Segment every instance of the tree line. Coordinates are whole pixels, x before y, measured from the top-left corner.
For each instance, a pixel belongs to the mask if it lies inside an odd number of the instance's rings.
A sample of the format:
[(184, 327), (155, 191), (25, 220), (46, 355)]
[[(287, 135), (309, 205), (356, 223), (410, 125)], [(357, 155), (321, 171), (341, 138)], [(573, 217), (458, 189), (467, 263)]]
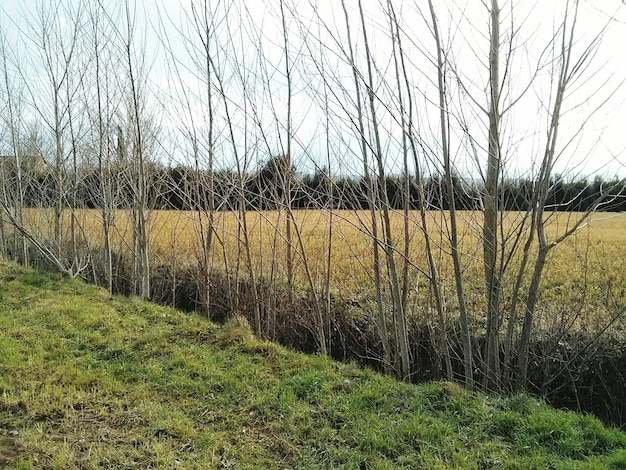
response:
[[(285, 190), (281, 176), (286, 170), (278, 166), (284, 157), (272, 157), (256, 171), (239, 176), (236, 172), (223, 170), (211, 175), (204, 171), (184, 166), (149, 165), (148, 175), (147, 206), (157, 210), (208, 210), (209, 197), (223, 202), (217, 210), (228, 210), (235, 205), (237, 191), (241, 186), (245, 193), (245, 209), (250, 210), (280, 210)], [(332, 208), (338, 210), (368, 210), (367, 183), (363, 178), (345, 177), (331, 177), (324, 167), (312, 174), (301, 174), (292, 166), (292, 183), (289, 196), (293, 210)], [(592, 209), (607, 212), (626, 212), (626, 190), (620, 178), (605, 179), (597, 176), (591, 180), (567, 180), (557, 174), (551, 182), (546, 201), (551, 210), (562, 212), (584, 212)], [(385, 185), (388, 199), (393, 210), (418, 210), (420, 194), (425, 194), (423, 203), (430, 210), (450, 210), (445, 181), (439, 176), (426, 177), (419, 185), (410, 180), (408, 186), (408, 195), (404, 193), (403, 176), (386, 176)], [(52, 173), (41, 158), (31, 157), (22, 162), (21, 177), (24, 188), (24, 207), (52, 207), (53, 195), (58, 192)], [(530, 211), (534, 181), (527, 178), (502, 180), (500, 192), (502, 211)], [(92, 189), (98, 186), (99, 171), (95, 166), (83, 166), (77, 170), (76, 208), (101, 209), (101, 197)], [(482, 195), (484, 188), (479, 183), (452, 176), (454, 206), (457, 210), (478, 211), (482, 209)], [(111, 169), (110, 179), (115, 185), (114, 191), (118, 196), (115, 209), (129, 209), (132, 201), (132, 188), (127, 178), (121, 177), (130, 169), (119, 166)], [(18, 180), (13, 157), (4, 156), (4, 163), (0, 162), (0, 172), (8, 185), (15, 185)], [(213, 180), (212, 195), (207, 194), (208, 188), (201, 194), (189, 190), (198, 186), (198, 180)], [(604, 204), (593, 207), (600, 198)]]

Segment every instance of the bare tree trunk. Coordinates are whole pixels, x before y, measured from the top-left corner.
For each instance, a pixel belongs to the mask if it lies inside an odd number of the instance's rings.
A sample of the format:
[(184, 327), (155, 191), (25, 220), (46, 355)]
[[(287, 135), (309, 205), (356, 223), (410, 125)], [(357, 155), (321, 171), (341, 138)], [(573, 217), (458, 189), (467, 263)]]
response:
[(409, 221), (410, 209), (410, 194), (409, 155), (408, 140), (410, 131), (407, 127), (406, 116), (406, 112), (403, 95), (405, 92), (402, 87), (402, 85), (399, 62), (399, 54), (404, 61), (400, 34), (400, 30), (393, 6), (392, 1), (387, 2), (389, 11), (390, 29), (392, 40), (394, 65), (397, 90), (397, 97), (400, 114), (400, 127), (402, 131), (402, 162), (403, 172), (401, 181), (402, 185), (403, 231), (403, 258), (401, 280), (401, 294), (403, 308), (406, 312), (408, 299), (409, 283), (410, 247), (411, 241)]
[[(292, 227), (294, 223), (292, 208), (291, 191), (292, 181), (292, 81), (287, 28), (284, 7), (284, 0), (280, 0), (281, 21), (283, 38), (283, 51), (285, 63), (285, 74), (287, 82), (287, 108), (286, 131), (286, 168), (287, 172), (284, 179), (284, 195), (287, 213), (286, 220), (286, 259), (289, 303), (293, 306), (294, 296), (294, 264)], [(325, 349), (325, 340), (319, 344), (323, 344), (322, 348)]]
[[(213, 77), (211, 56), (213, 17), (209, 18), (211, 10), (210, 5), (205, 0), (200, 12), (193, 3), (192, 10), (195, 28), (202, 45), (202, 63), (198, 64), (204, 74), (206, 99), (208, 115), (207, 144), (208, 187), (200, 186), (200, 164), (197, 144), (194, 144), (194, 162), (196, 169), (198, 183), (196, 190), (199, 201), (204, 201), (202, 207), (198, 207), (198, 215), (200, 223), (201, 255), (201, 299), (205, 313), (209, 316), (210, 310), (210, 303), (211, 261), (214, 249), (215, 217), (215, 176), (214, 172), (215, 164), (214, 119), (213, 86)], [(205, 216), (207, 220), (206, 225), (203, 223)]]
[(378, 186), (382, 207), (384, 241), (383, 250), (386, 256), (387, 266), (390, 279), (396, 331), (396, 339), (400, 355), (400, 375), (402, 379), (408, 379), (410, 375), (410, 366), (408, 340), (406, 329), (406, 322), (397, 270), (394, 256), (395, 250), (390, 219), (390, 206), (387, 193), (383, 155), (380, 139), (378, 122), (376, 111), (372, 67), (372, 58), (370, 52), (361, 0), (359, 0), (359, 9), (363, 33), (368, 73), (368, 81), (367, 88), (369, 100), (372, 127), (375, 141), (375, 157), (378, 169)]
[[(2, 197), (4, 202), (3, 207), (3, 211), (14, 211), (13, 216), (20, 226), (24, 226), (24, 217), (23, 213), (25, 197), (25, 190), (23, 178), (22, 151), (19, 141), (19, 119), (15, 107), (14, 96), (15, 90), (12, 89), (9, 79), (4, 37), (1, 37), (0, 52), (2, 54), (3, 82), (7, 98), (6, 102), (8, 114), (8, 125), (13, 153), (16, 179), (15, 184), (16, 187), (12, 190), (14, 194), (10, 202), (7, 197), (8, 188), (5, 179), (8, 168), (3, 170), (0, 174), (3, 180), (3, 188)], [(17, 230), (14, 230), (16, 241), (13, 247), (14, 255), (14, 259), (20, 261), (28, 267), (29, 262), (28, 249), (26, 237)], [(1, 232), (3, 241), (2, 246), (3, 252), (6, 257), (4, 217), (0, 215), (2, 222)]]
[(327, 339), (327, 350), (331, 352), (332, 344), (332, 330), (333, 312), (331, 286), (332, 282), (333, 252), (333, 238), (334, 208), (333, 191), (332, 168), (330, 144), (331, 140), (330, 133), (330, 122), (327, 84), (324, 81), (324, 99), (325, 131), (326, 135), (325, 142), (325, 147), (327, 162), (326, 190), (328, 217), (327, 247), (324, 289), (326, 304), (326, 331), (328, 332)]
[(500, 276), (497, 270), (498, 250), (498, 183), (500, 175), (501, 160), (500, 151), (500, 82), (499, 65), (500, 57), (500, 12), (497, 0), (491, 0), (491, 21), (489, 63), (490, 83), (488, 143), (488, 154), (485, 184), (485, 191), (483, 199), (484, 207), (483, 238), (484, 266), (487, 291), (487, 310), (485, 352), (485, 368), (483, 382), (483, 387), (487, 390), (493, 390), (499, 388), (500, 367), (499, 348), (500, 312), (501, 285)]
[(107, 290), (111, 295), (113, 292), (113, 266), (111, 236), (113, 201), (111, 182), (110, 151), (110, 127), (105, 125), (101, 79), (102, 73), (100, 34), (99, 26), (100, 16), (98, 12), (93, 12), (92, 17), (94, 54), (96, 99), (97, 113), (97, 171), (99, 183), (99, 195), (101, 220), (103, 233), (103, 257), (105, 284)]
[[(513, 363), (513, 355), (515, 328), (518, 318), (517, 307), (519, 300), (522, 284), (524, 277), (527, 272), (528, 260), (529, 262), (535, 231), (536, 219), (534, 213), (534, 209), (531, 210), (531, 223), (526, 241), (523, 248), (522, 259), (515, 280), (511, 296), (511, 304), (509, 310), (509, 316), (507, 324), (507, 329), (504, 348), (504, 355), (503, 362), (506, 368), (503, 375), (504, 384), (511, 390), (519, 388), (513, 383), (516, 375), (516, 369)], [(529, 202), (535, 206), (535, 200)]]
[[(69, 208), (70, 224), (70, 235), (71, 259), (68, 259), (68, 263), (71, 267), (72, 272), (81, 270), (81, 262), (78, 244), (78, 233), (80, 230), (80, 224), (76, 216), (76, 210), (78, 206), (78, 187), (79, 183), (78, 146), (74, 118), (74, 111), (72, 106), (68, 105), (67, 113), (70, 142), (70, 149), (72, 166), (69, 192), (69, 196), (64, 204)], [(68, 104), (74, 102), (75, 94), (70, 89), (69, 79), (66, 83), (66, 91)]]
[[(222, 76), (218, 73), (214, 63), (213, 58), (210, 58), (212, 68), (215, 72), (215, 77), (223, 100), (226, 120), (237, 171), (237, 184), (236, 209), (238, 224), (238, 258), (236, 272), (237, 279), (235, 288), (239, 290), (239, 264), (243, 245), (243, 254), (247, 265), (254, 312), (254, 324), (255, 330), (259, 335), (263, 335), (263, 326), (261, 315), (261, 307), (256, 275), (254, 266), (252, 260), (251, 248), (248, 223), (247, 219), (246, 194), (245, 182), (246, 178), (244, 168), (240, 159), (234, 129), (233, 119), (231, 115), (228, 98), (225, 92), (225, 88)], [(236, 292), (236, 298), (235, 302), (237, 303), (239, 294)]]
[(536, 204), (534, 224), (538, 240), (538, 252), (533, 271), (525, 311), (519, 345), (518, 373), (516, 383), (517, 389), (521, 388), (526, 385), (529, 357), (529, 349), (535, 311), (540, 293), (540, 282), (546, 263), (548, 252), (562, 240), (573, 232), (582, 221), (582, 219), (556, 241), (549, 243), (546, 236), (544, 214), (556, 153), (563, 101), (570, 81), (588, 58), (585, 53), (580, 61), (572, 66), (571, 61), (572, 48), (575, 42), (574, 35), (578, 12), (578, 2), (575, 2), (572, 25), (568, 23), (569, 16), (567, 12), (562, 27), (562, 42), (559, 56), (560, 66), (555, 99), (553, 107), (544, 156), (536, 189)]
[(133, 208), (134, 216), (133, 221), (136, 240), (136, 247), (135, 259), (137, 263), (137, 294), (143, 299), (148, 299), (150, 295), (150, 269), (147, 215), (146, 161), (141, 96), (140, 98), (139, 80), (136, 75), (133, 54), (134, 20), (131, 16), (129, 4), (127, 0), (125, 4), (126, 20), (126, 37), (124, 46), (129, 85), (131, 94), (130, 99), (130, 120), (133, 130), (131, 150), (133, 159), (132, 163), (134, 167), (134, 195)]
[(62, 135), (61, 115), (58, 91), (55, 86), (54, 95), (54, 128), (55, 146), (54, 169), (55, 192), (54, 209), (54, 241), (56, 248), (56, 253), (59, 258), (62, 256), (62, 246), (63, 228), (62, 224), (63, 208), (63, 197), (65, 185), (64, 162), (64, 151)]
[(6, 171), (4, 165), (4, 160), (0, 164), (0, 200), (3, 202), (0, 202), (0, 257), (3, 259), (7, 259), (8, 248), (7, 245), (7, 235), (5, 221), (6, 216), (4, 213), (8, 206), (6, 202), (5, 196), (7, 192), (7, 188), (5, 184)]
[[(456, 291), (459, 308), (459, 316), (462, 332), (464, 375), (465, 386), (473, 388), (473, 367), (471, 343), (471, 338), (469, 330), (461, 268), (455, 195), (453, 180), (448, 130), (449, 126), (449, 119), (444, 78), (445, 64), (443, 58), (443, 48), (439, 33), (439, 26), (432, 0), (429, 0), (429, 8), (431, 16), (433, 31), (437, 52), (437, 85), (439, 94), (440, 126), (445, 182), (449, 207), (451, 255), (453, 262)], [(441, 329), (446, 327), (443, 318), (443, 312), (440, 312)], [(433, 265), (432, 255), (429, 255), (429, 263)], [(447, 340), (445, 332), (442, 341)]]
[(95, 75), (97, 117), (97, 169), (100, 193), (99, 198), (101, 206), (100, 210), (103, 234), (103, 257), (105, 285), (109, 293), (113, 294), (113, 263), (111, 233), (113, 221), (113, 203), (111, 165), (110, 126), (105, 124), (103, 100), (109, 97), (103, 97), (102, 77), (101, 44), (101, 39), (99, 27), (100, 17), (99, 12), (93, 12), (92, 16)]
[(391, 357), (391, 347), (387, 327), (387, 323), (382, 295), (382, 281), (379, 248), (378, 226), (376, 212), (376, 205), (373, 186), (371, 179), (368, 161), (368, 145), (366, 139), (362, 101), (360, 92), (359, 77), (359, 73), (355, 61), (351, 35), (351, 31), (349, 17), (345, 2), (345, 0), (341, 0), (347, 32), (347, 44), (350, 63), (352, 69), (355, 88), (357, 106), (358, 130), (360, 139), (362, 160), (367, 191), (367, 198), (371, 217), (372, 245), (375, 296), (376, 300), (378, 317), (378, 328), (383, 351), (384, 366), (386, 370), (390, 370), (392, 364)]

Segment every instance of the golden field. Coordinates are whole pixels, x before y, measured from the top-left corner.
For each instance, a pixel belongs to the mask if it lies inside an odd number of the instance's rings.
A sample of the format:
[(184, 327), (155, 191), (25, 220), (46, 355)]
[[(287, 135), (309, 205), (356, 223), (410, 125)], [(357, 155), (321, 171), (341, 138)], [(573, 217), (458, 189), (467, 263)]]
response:
[[(373, 283), (371, 221), (370, 211), (295, 211), (292, 248), (295, 280), (307, 286), (306, 265), (316, 286), (323, 286), (329, 268), (332, 289), (345, 298), (368, 296)], [(596, 306), (599, 301), (607, 307), (612, 303), (623, 306), (626, 287), (626, 214), (596, 213), (571, 236), (552, 250), (543, 280), (546, 300), (564, 295), (585, 300), (588, 305)], [(182, 211), (151, 211), (148, 218), (150, 246), (155, 264), (169, 263), (181, 267), (198, 265), (202, 251), (201, 232), (207, 230), (206, 214)], [(247, 212), (248, 240), (252, 267), (256, 275), (275, 280), (286, 279), (286, 212)], [(219, 212), (214, 215), (214, 243), (210, 256), (212, 269), (232, 271), (238, 264), (244, 273), (248, 270), (241, 222), (234, 212)], [(470, 299), (480, 310), (482, 279), (481, 214), (476, 212), (460, 212), (462, 263)], [(449, 254), (449, 223), (447, 214), (439, 211), (427, 213), (427, 229), (444, 286), (450, 285), (447, 295), (453, 309), (452, 266)], [(408, 251), (410, 288), (414, 294), (428, 285), (424, 235), (419, 212), (410, 212), (408, 216), (409, 247)], [(103, 241), (101, 212), (94, 210), (80, 210), (74, 213), (77, 230), (92, 248), (97, 248)], [(128, 211), (115, 211), (112, 243), (115, 251), (128, 252), (134, 239)], [(25, 212), (26, 224), (41, 237), (52, 238), (52, 211), (30, 209)], [(582, 215), (575, 213), (559, 213), (548, 215), (548, 235), (551, 240), (556, 239), (573, 225)], [(393, 213), (392, 227), (399, 271), (403, 265), (405, 245), (404, 214)], [(506, 213), (503, 220), (501, 236), (511, 247), (522, 217), (521, 213)], [(510, 283), (520, 256), (513, 256), (504, 283)], [(65, 215), (64, 226), (69, 233), (72, 215), (68, 211)], [(330, 266), (327, 260), (330, 245)], [(383, 224), (377, 219), (379, 230)]]

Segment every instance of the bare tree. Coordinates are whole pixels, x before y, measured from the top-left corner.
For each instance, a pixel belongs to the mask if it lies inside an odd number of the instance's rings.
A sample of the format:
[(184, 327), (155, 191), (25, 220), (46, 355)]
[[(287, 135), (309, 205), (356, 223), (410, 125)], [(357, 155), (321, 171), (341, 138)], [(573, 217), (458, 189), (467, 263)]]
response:
[(399, 347), (400, 373), (402, 378), (408, 378), (410, 374), (410, 364), (407, 332), (406, 331), (406, 322), (395, 259), (395, 244), (392, 233), (390, 215), (390, 205), (387, 192), (385, 175), (384, 160), (380, 138), (375, 102), (376, 98), (374, 87), (372, 69), (372, 58), (370, 53), (364, 14), (361, 1), (359, 0), (359, 9), (366, 55), (367, 74), (368, 80), (366, 85), (369, 102), (371, 123), (374, 135), (374, 156), (376, 161), (378, 173), (378, 187), (381, 199), (384, 239), (383, 250), (385, 254), (390, 281), (392, 294), (396, 332), (396, 343)]
[[(72, 136), (68, 135), (72, 131), (70, 122), (74, 111), (71, 103), (77, 86), (73, 82), (83, 18), (83, 12), (80, 7), (75, 11), (68, 10), (70, 7), (57, 0), (46, 9), (42, 3), (38, 8), (37, 15), (38, 37), (31, 38), (43, 54), (41, 58), (46, 78), (45, 86), (49, 86), (49, 110), (35, 104), (35, 108), (52, 134), (53, 143), (52, 168), (54, 191), (54, 236), (55, 250), (60, 260), (64, 257), (63, 248), (64, 230), (63, 213), (68, 201), (67, 186), (67, 173), (69, 153), (75, 145)], [(38, 103), (40, 99), (38, 95), (39, 90), (30, 88), (32, 103)], [(60, 24), (63, 18), (70, 22), (69, 35), (64, 34), (66, 28)]]
[[(7, 235), (4, 222), (7, 217), (11, 221), (15, 221), (18, 226), (24, 226), (24, 217), (23, 213), (25, 194), (25, 187), (23, 175), (22, 148), (20, 144), (21, 122), (19, 99), (19, 93), (9, 79), (9, 64), (8, 64), (6, 39), (3, 33), (0, 37), (0, 50), (3, 73), (3, 91), (6, 97), (6, 109), (3, 113), (6, 128), (9, 134), (9, 147), (12, 151), (12, 156), (8, 159), (2, 157), (0, 173), (2, 180), (2, 210), (5, 214), (0, 217), (2, 224), (0, 228), (2, 240), (2, 252), (6, 257), (7, 251), (6, 243)], [(14, 231), (14, 238), (15, 242), (13, 248), (15, 260), (21, 260), (25, 265), (29, 264), (28, 250), (26, 237), (18, 231)]]
[(360, 141), (360, 147), (369, 208), (371, 221), (372, 250), (374, 278), (374, 284), (378, 317), (378, 328), (383, 348), (383, 356), (386, 367), (391, 367), (391, 349), (382, 294), (382, 282), (378, 228), (374, 187), (370, 173), (368, 158), (369, 151), (365, 128), (365, 115), (360, 88), (359, 72), (353, 50), (349, 15), (345, 2), (341, 1), (344, 14), (347, 36), (347, 54), (354, 81), (357, 119), (358, 126), (357, 131)]
[[(455, 192), (459, 189), (454, 187), (448, 130), (450, 126), (447, 102), (447, 91), (445, 87), (445, 76), (446, 64), (443, 57), (444, 53), (443, 47), (439, 32), (439, 25), (433, 3), (429, 0), (428, 4), (431, 16), (433, 34), (436, 46), (437, 68), (437, 86), (439, 95), (441, 143), (443, 160), (444, 174), (449, 207), (450, 221), (450, 251), (453, 262), (455, 284), (458, 302), (459, 316), (462, 332), (464, 379), (466, 386), (473, 388), (473, 367), (471, 333), (470, 335), (465, 298), (463, 277), (461, 267), (459, 244), (459, 233), (455, 201)], [(429, 263), (432, 272), (436, 274), (429, 247)], [(436, 276), (433, 283), (438, 283)]]
[(127, 0), (124, 5), (125, 11), (123, 29), (119, 29), (118, 33), (124, 53), (126, 81), (129, 91), (129, 95), (126, 99), (126, 116), (128, 127), (126, 136), (121, 129), (118, 135), (118, 145), (124, 157), (128, 158), (131, 166), (130, 184), (132, 195), (131, 212), (132, 216), (134, 247), (134, 257), (136, 265), (136, 294), (145, 299), (150, 298), (150, 270), (147, 187), (148, 181), (148, 152), (149, 132), (147, 127), (149, 122), (146, 110), (147, 103), (145, 94), (146, 82), (143, 60), (138, 57), (144, 54), (146, 48), (136, 49), (136, 11), (131, 10), (131, 6)]
[(483, 202), (484, 206), (483, 242), (484, 264), (487, 298), (487, 307), (485, 353), (486, 369), (484, 374), (483, 385), (487, 390), (497, 386), (500, 374), (499, 345), (501, 287), (501, 275), (498, 271), (498, 215), (499, 209), (498, 186), (501, 173), (502, 162), (500, 149), (501, 103), (500, 91), (502, 86), (500, 75), (500, 8), (497, 0), (492, 0), (490, 8), (489, 82), (489, 101), (488, 154)]
[[(36, 141), (29, 136), (14, 134), (14, 146), (17, 150), (17, 159), (21, 161), (17, 187), (23, 203), (25, 187), (23, 179), (25, 140), (30, 139), (31, 158), (43, 159), (46, 163), (46, 175), (37, 175), (40, 185), (30, 188), (38, 193), (42, 200), (38, 201), (42, 207), (52, 207), (51, 231), (25, 220), (22, 214), (16, 213), (11, 217), (11, 224), (47, 261), (62, 271), (72, 276), (82, 273), (89, 264), (88, 250), (79, 250), (78, 243), (87, 245), (87, 240), (76, 217), (78, 174), (78, 149), (81, 130), (77, 122), (82, 114), (73, 103), (80, 89), (81, 75), (86, 63), (79, 63), (80, 53), (79, 49), (84, 19), (82, 8), (64, 4), (58, 0), (47, 5), (39, 3), (33, 16), (24, 19), (30, 27), (27, 32), (22, 31), (26, 39), (25, 43), (32, 54), (14, 69), (25, 89), (30, 118), (40, 120), (35, 124), (38, 135), (44, 139)], [(32, 67), (39, 67), (43, 72), (40, 80), (27, 78)], [(66, 219), (70, 220), (70, 232), (68, 237), (63, 227)], [(47, 140), (51, 144), (46, 147), (40, 145)], [(47, 217), (48, 213), (43, 211), (42, 216)], [(16, 117), (14, 124), (19, 123)]]
[(98, 183), (97, 188), (93, 188), (93, 197), (100, 212), (103, 240), (103, 260), (104, 282), (108, 291), (112, 294), (114, 283), (114, 252), (112, 239), (115, 229), (115, 212), (119, 202), (119, 182), (116, 182), (116, 148), (115, 141), (117, 129), (115, 121), (120, 112), (117, 103), (122, 100), (118, 88), (120, 70), (117, 66), (119, 53), (116, 49), (114, 25), (117, 21), (118, 12), (104, 9), (102, 4), (94, 2), (89, 4), (89, 30), (88, 34), (93, 64), (92, 74), (86, 82), (93, 85), (85, 90), (86, 108), (91, 120), (90, 145), (95, 157), (95, 171)]
[[(531, 236), (536, 236), (538, 247), (532, 270), (518, 349), (517, 389), (524, 388), (528, 379), (529, 351), (534, 318), (541, 292), (540, 284), (547, 262), (549, 252), (577, 231), (599, 207), (612, 199), (611, 193), (615, 194), (615, 187), (611, 185), (606, 192), (602, 192), (584, 213), (579, 217), (561, 234), (550, 241), (546, 231), (550, 217), (546, 216), (548, 195), (553, 181), (555, 165), (560, 156), (560, 133), (567, 93), (585, 72), (602, 38), (602, 31), (583, 47), (581, 52), (576, 55), (574, 51), (578, 45), (576, 37), (579, 17), (579, 2), (575, 1), (570, 5), (566, 5), (562, 22), (557, 29), (561, 40), (555, 41), (553, 63), (555, 79), (555, 87), (549, 115), (549, 122), (546, 132), (546, 142), (531, 204), (533, 210), (531, 224)], [(613, 95), (610, 90), (601, 105)]]

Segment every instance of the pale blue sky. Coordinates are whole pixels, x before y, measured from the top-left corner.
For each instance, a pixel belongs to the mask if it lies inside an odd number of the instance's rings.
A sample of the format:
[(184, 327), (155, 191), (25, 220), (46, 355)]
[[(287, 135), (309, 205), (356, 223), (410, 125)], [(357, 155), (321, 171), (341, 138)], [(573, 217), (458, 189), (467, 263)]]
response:
[[(626, 62), (623, 49), (626, 45), (626, 8), (620, 0), (581, 1), (579, 48), (606, 26), (605, 36), (592, 65), (598, 72), (575, 84), (563, 123), (562, 138), (564, 143), (577, 132), (579, 124), (589, 118), (585, 128), (562, 155), (556, 171), (582, 176), (595, 174), (626, 176), (626, 85), (619, 86), (626, 77)], [(254, 99), (258, 120), (267, 122), (266, 136), (254, 131), (245, 137), (256, 141), (254, 158), (281, 151), (285, 146), (284, 127), (273, 122), (286, 120), (286, 98), (278, 0), (248, 2), (241, 0), (221, 3), (231, 5), (228, 25), (221, 24), (217, 37), (224, 42), (224, 57), (216, 57), (225, 75), (225, 85), (240, 140), (247, 118), (239, 116), (244, 107), (243, 90), (235, 74), (248, 73), (249, 94), (259, 93)], [(294, 78), (294, 154), (304, 169), (325, 164), (325, 119), (320, 94), (324, 88), (307, 47), (317, 51), (331, 77), (328, 86), (353, 88), (351, 73), (339, 48), (346, 46), (343, 12), (337, 0), (286, 0), (289, 33), (291, 57), (297, 68)], [(172, 133), (192, 118), (196, 126), (206, 115), (202, 99), (181, 112), (180, 86), (193, 94), (202, 94), (203, 83), (191, 73), (184, 72), (177, 86), (163, 59), (167, 54), (160, 41), (166, 31), (180, 66), (191, 64), (177, 30), (190, 13), (190, 2), (170, 0), (130, 2), (137, 7), (139, 37), (145, 37), (142, 55), (146, 58), (151, 85), (161, 90), (154, 106), (162, 127)], [(435, 2), (445, 40), (450, 44), (451, 59), (476, 99), (484, 99), (485, 74), (482, 65), (486, 55), (488, 26), (485, 8), (478, 0), (457, 1), (450, 0)], [(432, 60), (432, 37), (422, 16), (427, 15), (427, 5), (423, 0), (394, 2), (405, 32), (404, 42), (416, 97), (421, 106), (420, 127), (425, 143), (436, 153), (437, 111)], [(520, 27), (512, 79), (506, 91), (512, 99), (526, 88), (526, 81), (559, 19), (566, 0), (536, 1), (519, 0), (510, 16), (509, 2), (501, 2), (504, 19)], [(549, 92), (549, 76), (543, 73), (506, 119), (503, 145), (509, 157), (507, 171), (512, 174), (528, 174), (537, 165), (545, 137), (539, 111)], [(386, 2), (364, 0), (369, 36), (378, 71), (380, 120), (384, 128), (384, 143), (390, 171), (398, 171), (401, 161), (399, 156), (400, 134), (394, 123), (394, 110), (385, 108), (385, 96), (393, 97), (395, 82), (387, 19), (383, 12)], [(38, 74), (35, 59), (30, 56), (33, 46), (27, 37), (37, 30), (37, 6), (54, 4), (48, 0), (0, 1), (1, 14), (0, 24), (5, 31), (10, 52), (28, 68), (28, 74)], [(332, 119), (330, 132), (336, 136), (332, 151), (336, 167), (347, 173), (359, 173), (358, 150), (345, 93), (330, 97)], [(486, 137), (482, 117), (466, 97), (450, 104), (451, 111), (469, 126), (479, 149)], [(457, 136), (453, 142), (456, 166), (460, 172), (477, 177), (482, 152), (478, 151), (479, 163), (472, 158), (469, 146), (456, 128)], [(351, 27), (358, 54), (363, 54), (356, 0), (349, 0)], [(265, 62), (263, 73), (258, 68), (258, 43), (262, 43)], [(112, 9), (120, 8), (121, 1), (104, 2)], [(602, 111), (592, 114), (597, 105), (605, 100)], [(230, 152), (227, 139), (223, 140), (223, 153)], [(333, 45), (331, 34), (345, 42)], [(77, 4), (70, 0), (62, 0), (63, 4)], [(313, 13), (313, 3), (320, 17)]]

